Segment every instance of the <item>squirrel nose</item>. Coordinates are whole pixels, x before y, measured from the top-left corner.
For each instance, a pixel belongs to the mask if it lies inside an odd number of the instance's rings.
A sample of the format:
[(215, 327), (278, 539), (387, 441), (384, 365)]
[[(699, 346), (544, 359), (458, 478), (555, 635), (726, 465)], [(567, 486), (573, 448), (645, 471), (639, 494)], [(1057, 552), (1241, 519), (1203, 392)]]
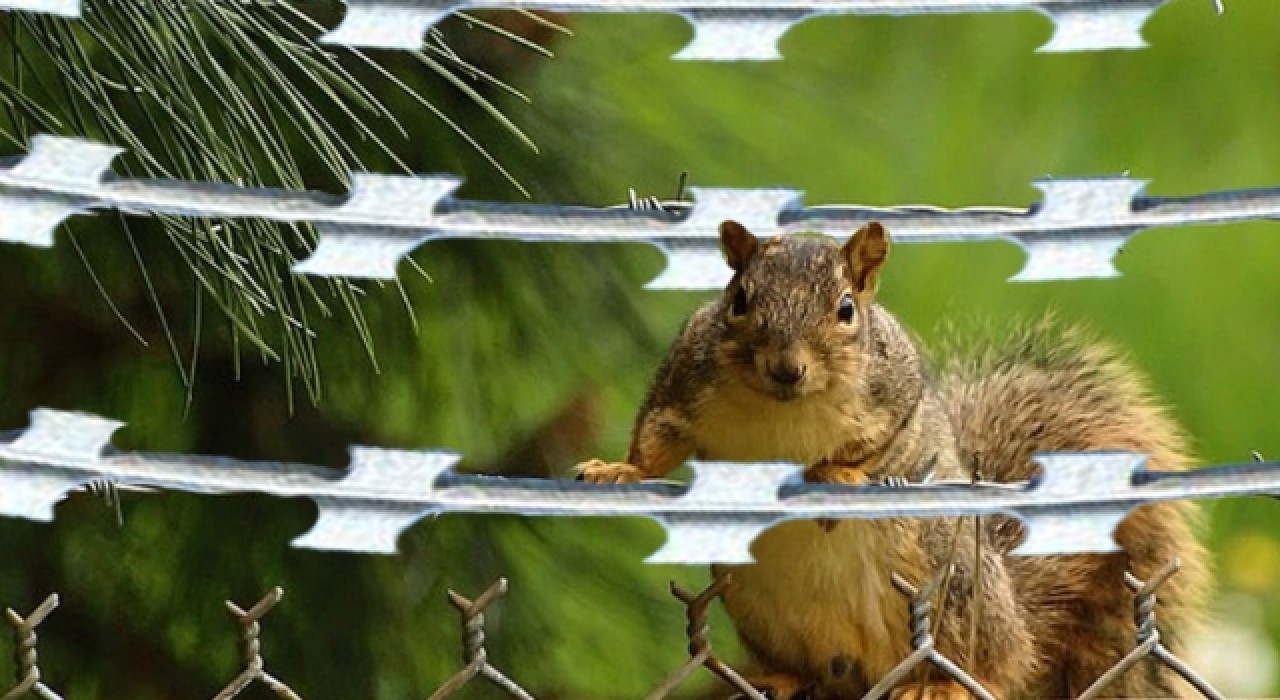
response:
[(784, 385), (795, 385), (807, 374), (807, 366), (784, 362), (769, 368), (769, 374), (772, 379), (779, 384)]

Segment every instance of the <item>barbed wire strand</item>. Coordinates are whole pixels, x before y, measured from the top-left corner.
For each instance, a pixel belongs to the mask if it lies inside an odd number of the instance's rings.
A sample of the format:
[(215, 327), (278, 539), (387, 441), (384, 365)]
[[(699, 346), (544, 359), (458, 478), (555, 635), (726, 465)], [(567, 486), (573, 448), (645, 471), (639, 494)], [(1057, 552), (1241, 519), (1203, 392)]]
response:
[(739, 674), (713, 654), (709, 637), (710, 626), (707, 618), (709, 605), (723, 594), (731, 584), (731, 576), (727, 571), (715, 578), (701, 593), (694, 595), (674, 582), (670, 583), (671, 594), (686, 604), (687, 630), (689, 660), (664, 680), (656, 689), (646, 696), (646, 700), (661, 700), (681, 684), (699, 667), (705, 667), (742, 694), (741, 696), (753, 700), (767, 700), (764, 696)]
[(1076, 700), (1091, 700), (1099, 695), (1110, 684), (1147, 656), (1153, 656), (1188, 682), (1204, 697), (1210, 700), (1221, 700), (1225, 697), (1172, 653), (1161, 643), (1156, 621), (1156, 590), (1178, 571), (1181, 564), (1177, 557), (1144, 583), (1129, 572), (1124, 573), (1124, 583), (1134, 594), (1135, 623), (1137, 628), (1136, 639), (1137, 645), (1133, 650), (1086, 689)]
[(501, 577), (473, 602), (451, 589), (447, 592), (450, 603), (457, 609), (461, 617), (464, 668), (450, 678), (430, 696), (430, 700), (439, 700), (450, 696), (478, 675), (482, 675), (509, 695), (520, 700), (535, 700), (529, 693), (488, 662), (487, 651), (484, 647), (485, 635), (484, 609), (508, 591), (508, 580)]
[(16, 700), (31, 693), (43, 700), (62, 700), (61, 696), (43, 683), (38, 661), (37, 638), (36, 629), (60, 603), (59, 595), (53, 592), (33, 611), (25, 619), (10, 608), (6, 608), (6, 618), (14, 629), (15, 639), (15, 656), (18, 684), (11, 690), (0, 698), (0, 700)]
[(244, 667), (240, 674), (215, 696), (213, 700), (231, 700), (256, 680), (260, 681), (282, 700), (302, 700), (299, 696), (287, 685), (274, 677), (266, 671), (261, 652), (259, 620), (276, 605), (280, 602), (284, 594), (283, 588), (276, 586), (246, 612), (232, 601), (225, 601), (226, 609), (241, 629), (240, 648), (242, 663)]

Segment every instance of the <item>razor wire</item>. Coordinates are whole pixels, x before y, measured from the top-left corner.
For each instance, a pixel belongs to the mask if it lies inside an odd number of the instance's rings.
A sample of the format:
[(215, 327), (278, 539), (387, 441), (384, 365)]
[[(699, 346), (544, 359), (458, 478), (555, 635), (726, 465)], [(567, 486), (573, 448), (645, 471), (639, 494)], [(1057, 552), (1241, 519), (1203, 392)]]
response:
[(654, 482), (629, 485), (601, 485), (569, 480), (510, 478), (459, 473), (453, 469), (461, 455), (448, 451), (351, 447), (351, 465), (342, 472), (311, 465), (113, 450), (110, 443), (121, 422), (84, 413), (36, 409), (28, 426), (0, 444), (0, 515), (51, 522), (56, 502), (92, 483), (207, 494), (252, 493), (314, 500), (320, 513), (313, 529), (292, 541), (295, 547), (394, 554), (399, 534), (426, 516), (453, 513), (583, 517), (648, 517), (667, 530), (667, 542), (646, 560), (652, 563), (751, 563), (750, 544), (765, 530), (786, 520), (1011, 515), (1025, 524), (1028, 534), (1012, 554), (1029, 556), (1120, 551), (1112, 532), (1133, 508), (1158, 501), (1280, 494), (1280, 462), (1259, 462), (1179, 472), (1146, 472), (1144, 455), (1109, 451), (1041, 454), (1036, 457), (1044, 472), (1025, 483), (943, 483), (854, 486), (803, 482), (803, 466), (781, 463), (690, 462), (695, 476), (689, 484)]
[(803, 207), (803, 192), (786, 188), (739, 189), (711, 187), (688, 187), (692, 201), (675, 207), (648, 208), (563, 206), (460, 200), (451, 195), (463, 182), (456, 176), (400, 176), (352, 172), (348, 197), (315, 192), (243, 187), (224, 183), (119, 177), (111, 171), (111, 162), (123, 149), (76, 138), (37, 135), (29, 153), (0, 166), (0, 241), (46, 247), (53, 245), (55, 228), (71, 216), (95, 210), (116, 210), (129, 215), (169, 215), (226, 219), (253, 218), (313, 224), (319, 240), (313, 254), (294, 266), (295, 273), (395, 280), (398, 261), (425, 242), (444, 239), (514, 240), (535, 243), (642, 243), (657, 247), (667, 257), (667, 268), (647, 286), (659, 289), (715, 289), (730, 279), (719, 250), (718, 227), (725, 219), (735, 219), (762, 237), (811, 232), (843, 237), (867, 222), (880, 221), (900, 243), (1006, 241), (1023, 247), (1028, 260), (1012, 280), (1025, 281), (1115, 277), (1114, 256), (1133, 235), (1152, 228), (1280, 219), (1280, 187), (1165, 198), (1145, 196), (1146, 181), (1124, 176), (1035, 180), (1044, 198), (1026, 209), (991, 207), (949, 209), (927, 206), (876, 207), (853, 205)]
[[(693, 25), (694, 40), (673, 57), (678, 60), (742, 61), (780, 59), (777, 42), (793, 26), (812, 17), (830, 15), (916, 15), (1035, 11), (1052, 19), (1056, 28), (1049, 41), (1038, 49), (1043, 52), (1067, 52), (1141, 48), (1147, 45), (1140, 33), (1146, 21), (1166, 0), (346, 0), (347, 12), (339, 25), (319, 38), (322, 43), (361, 47), (416, 50), (422, 47), (425, 34), (453, 11), (475, 9), (509, 9), (604, 13), (661, 13), (681, 15)], [(0, 9), (39, 12), (74, 18), (82, 14), (81, 0), (0, 0)], [(1218, 12), (1222, 11), (1220, 0), (1214, 0)]]
[[(864, 694), (862, 700), (878, 700), (904, 683), (912, 672), (927, 662), (981, 700), (995, 699), (970, 673), (937, 651), (930, 629), (934, 606), (932, 597), (948, 576), (946, 568), (919, 588), (894, 571), (889, 575), (895, 588), (908, 599), (911, 653)], [(1108, 685), (1149, 655), (1173, 670), (1208, 700), (1223, 700), (1221, 694), (1160, 642), (1155, 610), (1156, 590), (1179, 569), (1177, 558), (1145, 583), (1125, 571), (1124, 584), (1133, 594), (1136, 630), (1134, 648), (1092, 683), (1076, 700), (1091, 700), (1107, 689)], [(697, 596), (671, 582), (671, 593), (686, 606), (688, 661), (646, 696), (646, 700), (664, 700), (699, 667), (705, 667), (738, 692), (733, 700), (763, 700), (769, 696), (712, 653), (709, 637), (708, 607), (732, 586), (731, 573), (721, 573)], [(484, 645), (486, 629), (484, 611), (508, 591), (507, 579), (500, 578), (473, 601), (449, 589), (448, 600), (460, 613), (463, 633), (460, 639), (465, 667), (444, 681), (428, 700), (441, 700), (455, 695), (468, 682), (481, 675), (515, 700), (534, 700), (534, 696), (490, 663)], [(275, 586), (247, 612), (231, 601), (224, 603), (240, 629), (241, 670), (213, 700), (233, 700), (257, 679), (282, 700), (303, 700), (290, 686), (266, 672), (260, 645), (260, 620), (283, 599), (284, 590)], [(41, 700), (62, 700), (61, 696), (42, 682), (38, 661), (36, 628), (58, 605), (58, 594), (52, 594), (25, 619), (11, 609), (5, 610), (15, 635), (18, 683), (0, 700), (18, 700), (32, 694)], [(832, 658), (829, 682), (847, 682), (855, 666), (846, 656)]]
[(1147, 46), (1140, 33), (1145, 22), (1166, 0), (571, 0), (417, 0), (409, 4), (400, 0), (346, 0), (348, 11), (339, 26), (321, 38), (322, 42), (361, 47), (416, 49), (422, 45), (424, 33), (456, 10), (510, 8), (572, 12), (675, 13), (685, 18), (695, 29), (692, 42), (672, 57), (677, 60), (755, 61), (781, 59), (777, 43), (793, 26), (809, 18), (824, 15), (906, 15), (975, 13), (1032, 10), (1048, 16), (1055, 23), (1055, 33), (1039, 51), (1060, 52), (1141, 48)]

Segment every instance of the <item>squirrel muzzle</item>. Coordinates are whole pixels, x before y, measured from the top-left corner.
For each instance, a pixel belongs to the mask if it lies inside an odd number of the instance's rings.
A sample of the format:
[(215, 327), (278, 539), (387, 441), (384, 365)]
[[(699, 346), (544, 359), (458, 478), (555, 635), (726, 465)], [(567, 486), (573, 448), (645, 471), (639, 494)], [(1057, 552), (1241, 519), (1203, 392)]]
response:
[(811, 391), (815, 388), (814, 377), (817, 374), (811, 351), (802, 343), (793, 343), (782, 348), (772, 347), (759, 349), (755, 352), (754, 361), (756, 371), (770, 395), (779, 400), (791, 400)]

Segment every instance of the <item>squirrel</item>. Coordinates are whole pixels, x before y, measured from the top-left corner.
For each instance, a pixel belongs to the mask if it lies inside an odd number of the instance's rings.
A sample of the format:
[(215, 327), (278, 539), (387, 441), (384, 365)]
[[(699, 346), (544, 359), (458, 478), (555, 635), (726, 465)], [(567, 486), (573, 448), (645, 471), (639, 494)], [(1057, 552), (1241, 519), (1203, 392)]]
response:
[[(826, 236), (788, 235), (759, 240), (739, 223), (727, 221), (720, 226), (720, 244), (733, 275), (722, 295), (693, 312), (659, 368), (636, 421), (625, 463), (591, 460), (577, 466), (579, 478), (596, 483), (630, 483), (663, 477), (690, 457), (741, 462), (788, 461), (805, 465), (805, 481), (844, 484), (920, 482), (929, 478), (1021, 482), (1037, 475), (1034, 452), (1124, 450), (1148, 455), (1149, 470), (1184, 470), (1191, 462), (1185, 437), (1139, 376), (1117, 353), (1077, 328), (1065, 328), (1051, 317), (1023, 327), (1003, 341), (972, 348), (932, 368), (897, 318), (874, 301), (878, 279), (889, 252), (889, 237), (879, 222), (863, 226), (843, 245)], [(713, 566), (733, 576), (722, 602), (761, 674), (748, 680), (774, 700), (859, 697), (912, 653), (907, 603), (889, 582), (892, 571), (919, 585), (947, 566), (955, 566), (935, 608), (937, 648), (997, 697), (1075, 697), (1135, 648), (1134, 598), (1122, 581), (1126, 570), (1141, 578), (1153, 575), (1176, 557), (1183, 566), (1159, 591), (1157, 610), (1162, 642), (1176, 653), (1208, 599), (1206, 553), (1195, 536), (1199, 512), (1191, 502), (1147, 504), (1131, 513), (1114, 533), (1122, 552), (1041, 557), (1009, 556), (1025, 533), (1012, 517), (956, 518), (784, 522), (764, 532), (752, 545), (754, 564)], [(1106, 697), (1182, 697), (1191, 689), (1150, 656), (1105, 687)], [(965, 687), (923, 664), (891, 691), (899, 699), (969, 698)]]

